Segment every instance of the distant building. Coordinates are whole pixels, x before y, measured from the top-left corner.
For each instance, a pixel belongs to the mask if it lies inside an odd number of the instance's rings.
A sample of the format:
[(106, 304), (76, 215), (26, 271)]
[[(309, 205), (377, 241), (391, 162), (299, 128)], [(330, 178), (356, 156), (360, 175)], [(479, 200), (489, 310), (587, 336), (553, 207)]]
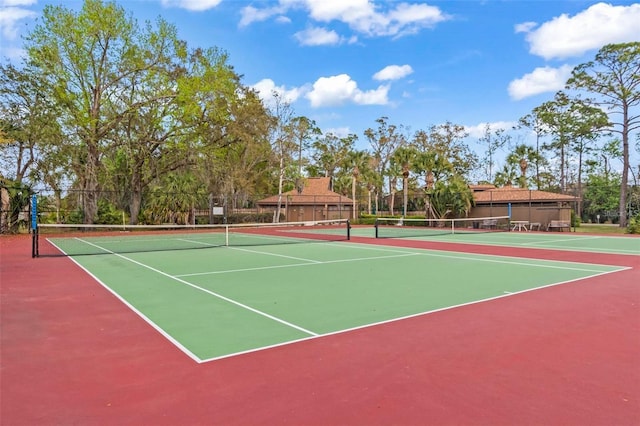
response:
[[(322, 220), (345, 219), (352, 217), (354, 203), (352, 199), (332, 191), (332, 181), (330, 177), (314, 177), (304, 179), (300, 187), (282, 194), (281, 201), (281, 212), (287, 222), (312, 221)], [(278, 195), (274, 195), (256, 202), (259, 212), (268, 212), (276, 210), (278, 202)]]
[(509, 186), (498, 188), (492, 185), (470, 185), (476, 206), (471, 211), (471, 217), (505, 216), (510, 214), (513, 221), (526, 221), (536, 224), (539, 229), (546, 229), (552, 221), (559, 221), (570, 223), (571, 219), (571, 212), (579, 198), (574, 196), (543, 191)]

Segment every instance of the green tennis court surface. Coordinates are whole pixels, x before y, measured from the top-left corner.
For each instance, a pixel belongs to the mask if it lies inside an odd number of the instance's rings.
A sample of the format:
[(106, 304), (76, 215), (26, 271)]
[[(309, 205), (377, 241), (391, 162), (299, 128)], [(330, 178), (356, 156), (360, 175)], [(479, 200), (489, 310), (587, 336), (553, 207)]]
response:
[[(415, 228), (415, 234), (408, 236), (392, 236), (392, 238), (400, 238), (424, 240), (470, 244), (492, 245), (547, 249), (635, 255), (640, 255), (640, 238), (634, 237), (585, 235), (570, 233), (550, 232), (546, 233), (528, 232), (468, 232), (452, 233), (444, 231), (435, 232), (427, 228), (422, 231), (425, 235), (420, 235), (421, 230)], [(355, 236), (374, 237), (374, 229), (370, 227), (354, 227), (350, 233)]]
[[(442, 252), (337, 242), (325, 242), (243, 247), (222, 247), (203, 249), (78, 256), (72, 258), (151, 325), (192, 358), (200, 362), (372, 325), (411, 316), (614, 272), (625, 268), (609, 266)], [(101, 240), (86, 239), (86, 243), (99, 246)], [(64, 250), (64, 239), (55, 241)]]

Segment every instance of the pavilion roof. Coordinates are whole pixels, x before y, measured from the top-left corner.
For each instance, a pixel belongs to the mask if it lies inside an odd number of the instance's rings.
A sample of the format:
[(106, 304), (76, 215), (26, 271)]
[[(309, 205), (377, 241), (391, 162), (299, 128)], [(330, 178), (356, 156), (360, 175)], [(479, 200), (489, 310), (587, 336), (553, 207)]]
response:
[[(285, 200), (289, 204), (346, 204), (353, 203), (352, 199), (332, 191), (331, 177), (314, 177), (310, 178), (305, 178), (300, 192), (297, 188), (282, 194), (284, 204)], [(262, 205), (277, 204), (278, 200), (278, 195), (274, 195), (258, 201), (257, 204)]]
[(509, 186), (504, 187), (489, 189), (482, 191), (477, 191), (473, 193), (476, 204), (484, 204), (494, 202), (555, 202), (569, 202), (576, 201), (580, 198), (571, 195), (561, 194), (538, 190), (534, 190)]

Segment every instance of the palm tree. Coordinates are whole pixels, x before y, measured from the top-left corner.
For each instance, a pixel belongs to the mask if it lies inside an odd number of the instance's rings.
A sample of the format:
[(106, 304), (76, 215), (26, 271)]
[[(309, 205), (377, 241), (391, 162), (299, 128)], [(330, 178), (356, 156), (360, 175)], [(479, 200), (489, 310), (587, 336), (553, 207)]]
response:
[(408, 180), (410, 175), (410, 171), (417, 155), (415, 148), (408, 146), (400, 146), (394, 153), (391, 158), (391, 164), (397, 164), (401, 167), (403, 179), (403, 217), (407, 215), (408, 193)]
[(161, 184), (153, 191), (149, 206), (152, 215), (156, 221), (179, 224), (191, 224), (195, 223), (195, 217), (194, 212), (197, 202), (204, 195), (199, 193), (199, 189), (203, 187), (195, 178), (193, 174), (189, 172), (175, 172), (168, 175), (163, 179)]
[(513, 184), (513, 182), (518, 181), (519, 176), (515, 164), (507, 162), (504, 166), (502, 170), (497, 172), (495, 175), (493, 182), (496, 186), (500, 187), (505, 186), (509, 186)]
[(528, 188), (528, 183), (527, 172), (529, 164), (539, 164), (539, 155), (534, 148), (525, 144), (521, 144), (516, 147), (512, 153), (508, 155), (506, 160), (508, 164), (514, 168), (519, 167), (520, 171), (520, 175), (517, 180), (521, 188)]
[(427, 218), (436, 216), (432, 209), (430, 198), (433, 191), (435, 183), (441, 180), (451, 178), (449, 177), (456, 175), (453, 166), (448, 159), (435, 150), (430, 150), (422, 152), (418, 152), (414, 160), (414, 165), (413, 169), (416, 174), (424, 175), (425, 183), (425, 210)]
[(356, 189), (358, 180), (361, 174), (365, 174), (367, 172), (369, 163), (369, 154), (365, 151), (351, 151), (346, 159), (346, 168), (352, 170), (352, 188), (353, 210), (353, 219), (356, 219), (358, 210)]
[(392, 161), (390, 165), (386, 171), (386, 175), (389, 179), (390, 198), (389, 203), (390, 214), (394, 216), (395, 204), (395, 195), (397, 187), (397, 179), (402, 173), (402, 168), (397, 164)]
[(473, 194), (462, 177), (455, 176), (446, 181), (439, 181), (435, 183), (431, 196), (432, 210), (436, 218), (459, 217), (466, 217), (473, 205)]

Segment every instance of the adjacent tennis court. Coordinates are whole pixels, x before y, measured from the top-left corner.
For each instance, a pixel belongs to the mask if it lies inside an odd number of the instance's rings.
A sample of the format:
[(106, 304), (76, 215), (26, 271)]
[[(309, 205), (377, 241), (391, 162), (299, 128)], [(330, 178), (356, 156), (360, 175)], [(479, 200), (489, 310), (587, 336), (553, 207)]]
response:
[[(585, 235), (572, 232), (504, 232), (512, 230), (507, 217), (487, 218), (479, 222), (473, 219), (435, 220), (418, 220), (386, 219), (383, 225), (376, 227), (360, 227), (353, 230), (355, 236), (419, 240), (458, 243), (533, 248), (628, 255), (640, 255), (640, 239), (628, 236), (617, 236)], [(483, 229), (482, 222), (491, 223), (491, 227)]]
[[(475, 303), (628, 269), (617, 266), (399, 248), (348, 242), (342, 226), (317, 227), (284, 227), (237, 228), (230, 239), (229, 232), (210, 232), (206, 229), (182, 230), (165, 233), (124, 233), (105, 235), (64, 236), (47, 240), (64, 253), (74, 254), (73, 259), (99, 282), (196, 362), (204, 362), (247, 352), (329, 335), (467, 304)], [(511, 237), (512, 233), (499, 233), (491, 237)]]

